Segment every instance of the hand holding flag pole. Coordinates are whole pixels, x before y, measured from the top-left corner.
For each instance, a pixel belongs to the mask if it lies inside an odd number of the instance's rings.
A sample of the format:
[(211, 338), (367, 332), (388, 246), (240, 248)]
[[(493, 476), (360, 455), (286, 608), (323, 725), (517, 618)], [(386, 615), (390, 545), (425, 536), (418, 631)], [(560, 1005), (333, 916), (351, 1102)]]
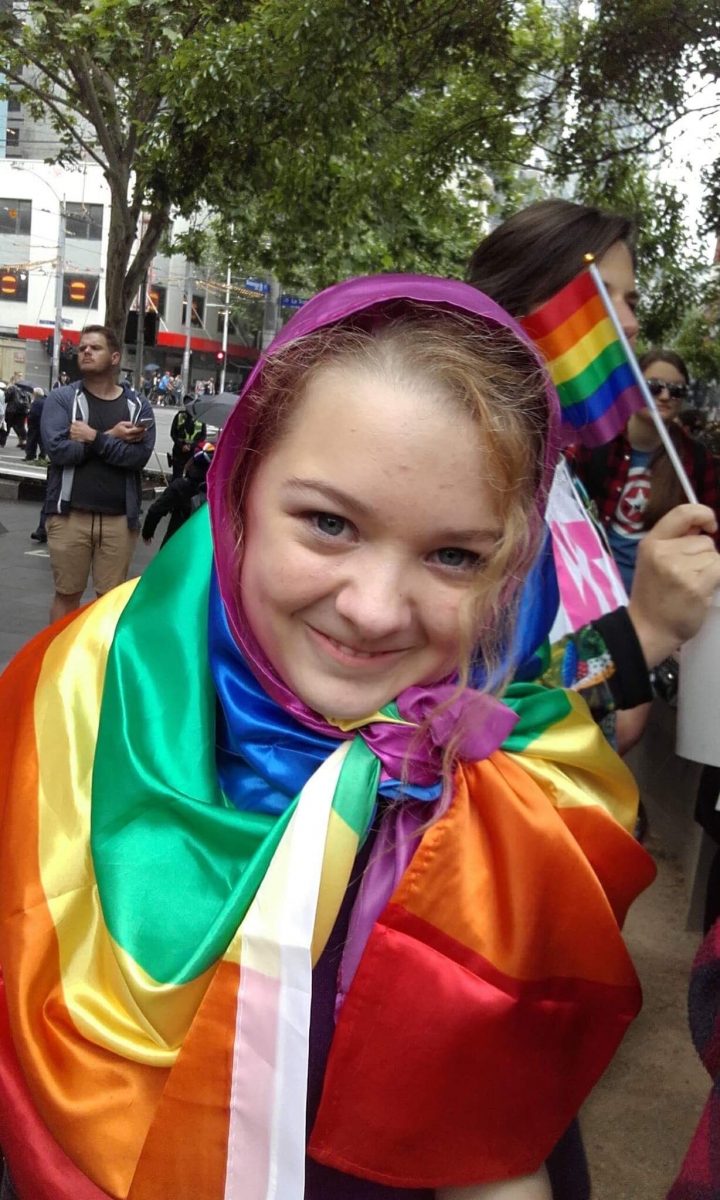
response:
[(613, 304), (591, 254), (586, 254), (585, 260), (615, 330), (644, 399), (646, 405), (650, 412), (659, 436), (678, 477), (689, 502), (694, 504), (698, 503), (696, 495), (665, 424), (660, 414), (625, 333), (619, 320)]

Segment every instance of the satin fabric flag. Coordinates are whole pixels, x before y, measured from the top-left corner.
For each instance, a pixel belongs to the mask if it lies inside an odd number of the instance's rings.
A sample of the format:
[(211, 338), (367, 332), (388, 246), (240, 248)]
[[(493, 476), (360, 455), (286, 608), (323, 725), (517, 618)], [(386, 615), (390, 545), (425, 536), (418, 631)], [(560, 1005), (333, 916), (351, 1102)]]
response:
[[(23, 1087), (49, 1133), (62, 1180), (33, 1181), (32, 1200), (71, 1200), (91, 1180), (100, 1194), (144, 1200), (168, 1193), (181, 1200), (265, 1197), (269, 1172), (293, 1172), (304, 1149), (303, 1064), (308, 1050), (288, 1045), (309, 1002), (309, 972), (329, 933), (359, 844), (376, 805), (382, 765), (362, 737), (349, 733), (309, 780), (281, 816), (239, 809), (220, 787), (214, 764), (214, 706), (202, 699), (212, 666), (183, 639), (187, 624), (209, 619), (209, 588), (201, 573), (178, 572), (179, 561), (210, 562), (206, 516), (201, 512), (177, 535), (138, 583), (130, 582), (30, 645), (3, 681), (5, 697), (22, 683), (25, 711), (12, 713), (24, 751), (6, 785), (18, 803), (6, 807), (2, 853), (3, 890), (0, 942), (16, 1064), (2, 1060), (6, 1087)], [(484, 767), (465, 769), (445, 821), (418, 836), (411, 878), (405, 877), (372, 929), (340, 1018), (313, 1153), (364, 1176), (433, 1183), (443, 1171), (445, 1138), (414, 1161), (427, 1123), (408, 1136), (422, 1097), (435, 1121), (440, 1103), (456, 1118), (467, 1099), (463, 1060), (445, 1047), (430, 1075), (413, 1056), (391, 1054), (393, 1038), (424, 1044), (417, 995), (441, 994), (472, 975), (480, 991), (467, 993), (468, 1011), (492, 1013), (500, 993), (515, 1013), (503, 1038), (491, 1019), (487, 1034), (497, 1048), (482, 1071), (495, 1100), (483, 1117), (478, 1098), (472, 1109), (476, 1135), (462, 1160), (462, 1178), (492, 1176), (500, 1159), (516, 1171), (542, 1158), (605, 1062), (640, 1000), (637, 984), (616, 927), (630, 899), (653, 875), (649, 860), (630, 835), (637, 800), (631, 778), (587, 718), (581, 699), (526, 684), (511, 688), (503, 752), (493, 752)], [(533, 1057), (534, 1132), (499, 1138), (522, 1079), (529, 1069), (524, 1027), (561, 1052), (559, 1068)], [(443, 905), (413, 899), (423, 863), (443, 875)], [(473, 848), (458, 896), (448, 882), (456, 833)], [(377, 1048), (377, 1062), (360, 1089), (352, 1061), (358, 1036)], [(0, 1140), (12, 1146), (28, 1111), (2, 1104)], [(304, 899), (304, 930), (283, 930), (284, 890)], [(363, 1006), (382, 970), (390, 1030)], [(400, 938), (410, 954), (411, 979), (404, 952), (393, 958), (394, 989), (388, 997), (388, 964), (372, 948)], [(589, 999), (597, 1014), (582, 1036), (575, 1016)], [(533, 932), (542, 914), (556, 931), (549, 946)], [(58, 750), (46, 764), (36, 753), (39, 734)], [(78, 776), (76, 764), (90, 745), (95, 771)], [(500, 878), (487, 869), (502, 847), (508, 863)], [(365, 1135), (377, 1122), (387, 1130), (384, 1141)], [(399, 1119), (404, 1127), (400, 1144), (388, 1152)], [(298, 963), (282, 946), (306, 945)], [(168, 754), (174, 765), (159, 778), (158, 765)], [(512, 919), (504, 890), (513, 877)], [(312, 865), (311, 845), (328, 848)], [(378, 1076), (383, 1060), (396, 1084)], [(494, 835), (486, 827), (493, 812), (500, 822)], [(179, 687), (163, 690), (170, 671)], [(346, 1038), (354, 1048), (344, 1067)], [(291, 995), (300, 1007), (282, 1010)], [(61, 812), (63, 838), (53, 829)]]
[(598, 289), (590, 273), (586, 269), (533, 313), (521, 320), (521, 324), (543, 355), (560, 400), (564, 443), (580, 442), (589, 447), (599, 446), (613, 439), (626, 425), (632, 413), (645, 406), (645, 401)]

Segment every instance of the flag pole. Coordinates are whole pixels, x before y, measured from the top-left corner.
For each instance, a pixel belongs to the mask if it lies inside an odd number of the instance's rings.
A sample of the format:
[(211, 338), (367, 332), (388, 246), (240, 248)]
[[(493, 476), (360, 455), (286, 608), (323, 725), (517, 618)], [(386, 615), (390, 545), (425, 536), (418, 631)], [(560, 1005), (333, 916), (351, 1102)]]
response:
[(669, 457), (689, 502), (694, 504), (698, 503), (694, 490), (671, 438), (667, 427), (660, 414), (625, 333), (621, 325), (604, 283), (595, 264), (593, 255), (587, 254), (584, 259), (588, 265), (590, 273), (597, 287), (618, 338), (622, 345), (647, 407), (650, 412), (658, 434)]

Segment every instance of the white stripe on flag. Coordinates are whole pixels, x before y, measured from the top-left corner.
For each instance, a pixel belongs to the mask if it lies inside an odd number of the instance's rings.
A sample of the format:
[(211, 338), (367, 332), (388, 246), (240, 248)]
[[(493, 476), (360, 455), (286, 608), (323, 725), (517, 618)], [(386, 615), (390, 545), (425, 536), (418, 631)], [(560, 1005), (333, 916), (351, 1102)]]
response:
[(306, 1133), (306, 1106), (312, 976), (311, 948), (329, 817), (339, 775), (350, 743), (342, 742), (304, 786), (292, 818), (243, 923), (231, 1094), (225, 1200), (303, 1200)]

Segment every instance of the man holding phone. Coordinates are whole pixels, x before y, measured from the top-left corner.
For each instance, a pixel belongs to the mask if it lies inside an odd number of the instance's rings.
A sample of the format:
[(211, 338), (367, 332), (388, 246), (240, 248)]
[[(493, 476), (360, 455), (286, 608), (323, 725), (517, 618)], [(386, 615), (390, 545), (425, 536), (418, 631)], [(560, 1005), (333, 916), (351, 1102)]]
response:
[(50, 616), (51, 622), (78, 608), (91, 571), (96, 594), (100, 596), (126, 579), (138, 535), (141, 499), (141, 472), (154, 448), (156, 430), (153, 413), (148, 401), (138, 396), (127, 382), (117, 383), (121, 348), (115, 333), (106, 326), (90, 325), (82, 331), (77, 355), (81, 381), (52, 390), (45, 401), (40, 435), (50, 461), (44, 511), (55, 590)]

